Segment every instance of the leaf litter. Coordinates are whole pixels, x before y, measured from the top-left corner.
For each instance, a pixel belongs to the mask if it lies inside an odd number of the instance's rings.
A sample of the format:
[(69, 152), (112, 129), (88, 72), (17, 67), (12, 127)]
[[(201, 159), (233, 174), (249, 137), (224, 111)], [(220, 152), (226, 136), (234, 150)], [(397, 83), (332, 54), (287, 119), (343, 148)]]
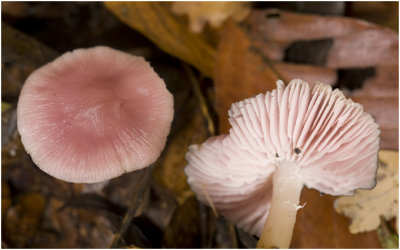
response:
[[(232, 102), (269, 90), (273, 87), (276, 79), (302, 78), (311, 82), (318, 80), (346, 90), (348, 96), (362, 103), (367, 111), (374, 115), (382, 130), (381, 147), (398, 151), (398, 62), (397, 53), (398, 35), (387, 28), (357, 19), (338, 16), (325, 16), (314, 9), (312, 14), (303, 13), (313, 5), (261, 3), (253, 3), (240, 10), (216, 8), (212, 15), (204, 17), (200, 10), (190, 9), (184, 14), (174, 14), (170, 3), (30, 3), (3, 3), (2, 102), (11, 104), (2, 114), (2, 167), (2, 206), (3, 230), (2, 247), (89, 247), (104, 248), (109, 246), (120, 228), (124, 216), (130, 211), (129, 206), (133, 195), (141, 186), (135, 184), (142, 173), (130, 173), (100, 185), (74, 184), (59, 181), (41, 172), (32, 162), (22, 147), (12, 114), (15, 110), (22, 83), (34, 69), (53, 59), (62, 52), (74, 48), (92, 46), (99, 43), (144, 55), (162, 73), (168, 87), (174, 94), (176, 115), (165, 151), (155, 166), (132, 220), (117, 247), (214, 247), (255, 247), (256, 239), (227, 223), (223, 217), (216, 218), (208, 207), (198, 203), (188, 188), (183, 170), (185, 163), (184, 156), (188, 145), (201, 142), (211, 134), (224, 132), (230, 127), (225, 122), (226, 111)], [(307, 201), (307, 210), (300, 210), (291, 247), (380, 247), (378, 237), (375, 232), (352, 235), (347, 231), (348, 222), (333, 211), (333, 197), (322, 196), (320, 202), (315, 199), (319, 193), (304, 189), (301, 204)], [(371, 10), (377, 18), (371, 21), (393, 28), (398, 21), (395, 14), (391, 22), (382, 3), (363, 5), (346, 3), (350, 16), (361, 16)], [(218, 11), (223, 15), (237, 16), (230, 20), (216, 18)], [(192, 78), (181, 64), (188, 63)], [(187, 235), (180, 241), (173, 242), (177, 235)], [(210, 133), (210, 122), (216, 131)], [(318, 50), (309, 50), (316, 43)], [(188, 214), (187, 207), (195, 210)], [(248, 16), (244, 20), (240, 16)]]

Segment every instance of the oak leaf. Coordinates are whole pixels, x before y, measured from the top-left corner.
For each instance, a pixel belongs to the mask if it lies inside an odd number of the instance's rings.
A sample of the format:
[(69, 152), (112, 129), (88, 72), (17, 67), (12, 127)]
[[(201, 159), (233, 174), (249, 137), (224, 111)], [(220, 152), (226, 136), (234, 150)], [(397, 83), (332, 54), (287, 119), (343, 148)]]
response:
[(371, 190), (357, 190), (355, 195), (352, 197), (340, 197), (335, 201), (334, 206), (336, 211), (352, 219), (351, 224), (349, 228), (350, 232), (354, 234), (373, 230), (377, 229), (380, 223), (380, 216), (384, 216), (384, 219), (389, 220), (395, 217), (398, 219), (398, 198), (399, 194), (398, 187), (399, 183), (398, 176), (398, 167), (399, 162), (398, 151), (382, 150), (379, 153), (379, 166), (377, 174), (377, 184), (375, 188)]

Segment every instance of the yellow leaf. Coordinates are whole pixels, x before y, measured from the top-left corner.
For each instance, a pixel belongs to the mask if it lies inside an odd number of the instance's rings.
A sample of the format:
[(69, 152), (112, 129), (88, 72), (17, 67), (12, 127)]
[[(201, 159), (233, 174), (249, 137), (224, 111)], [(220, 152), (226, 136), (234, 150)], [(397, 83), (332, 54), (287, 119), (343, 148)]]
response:
[(399, 182), (398, 177), (399, 156), (397, 151), (385, 150), (381, 150), (379, 153), (379, 166), (377, 174), (377, 184), (375, 188), (371, 190), (357, 190), (355, 195), (352, 197), (341, 197), (336, 200), (334, 204), (336, 211), (352, 219), (351, 224), (349, 228), (350, 232), (354, 234), (373, 230), (377, 229), (380, 223), (380, 216), (384, 216), (384, 219), (389, 220), (395, 217), (398, 219), (398, 198), (399, 194), (398, 189)]
[(205, 37), (199, 34), (192, 33), (181, 20), (170, 12), (168, 3), (152, 2), (105, 2), (105, 6), (115, 15), (126, 24), (143, 34), (164, 51), (194, 66), (206, 76), (212, 77), (214, 64), (215, 50), (207, 41)]

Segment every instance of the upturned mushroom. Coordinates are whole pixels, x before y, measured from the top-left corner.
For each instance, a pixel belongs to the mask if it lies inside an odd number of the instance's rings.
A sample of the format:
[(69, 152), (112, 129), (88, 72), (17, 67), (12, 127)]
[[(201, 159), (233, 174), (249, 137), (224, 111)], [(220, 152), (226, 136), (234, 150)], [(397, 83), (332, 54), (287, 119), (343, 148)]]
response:
[(156, 74), (148, 62), (141, 57), (135, 56), (103, 46), (76, 50), (66, 53), (52, 62), (36, 70), (27, 78), (20, 94), (17, 111), (17, 123), (23, 145), (38, 167), (48, 174), (66, 181), (90, 183), (103, 181), (120, 175), (124, 173), (146, 167), (157, 159), (165, 145), (173, 116), (173, 97), (166, 88), (164, 81)]
[(353, 195), (356, 189), (370, 189), (375, 186), (379, 145), (379, 131), (378, 126), (370, 115), (364, 111), (362, 106), (346, 98), (339, 89), (332, 90), (330, 86), (319, 83), (311, 90), (308, 83), (298, 80), (292, 80), (286, 87), (282, 81), (277, 81), (277, 89), (233, 104), (229, 111), (230, 130), (228, 135), (221, 135), (210, 138), (201, 145), (192, 145), (186, 156), (188, 163), (185, 169), (189, 184), (199, 200), (210, 205), (208, 199), (212, 202), (216, 209), (230, 221), (249, 233), (261, 236), (257, 247), (266, 248), (274, 247), (289, 248), (299, 204), (300, 193), (303, 187), (313, 188), (330, 195)]

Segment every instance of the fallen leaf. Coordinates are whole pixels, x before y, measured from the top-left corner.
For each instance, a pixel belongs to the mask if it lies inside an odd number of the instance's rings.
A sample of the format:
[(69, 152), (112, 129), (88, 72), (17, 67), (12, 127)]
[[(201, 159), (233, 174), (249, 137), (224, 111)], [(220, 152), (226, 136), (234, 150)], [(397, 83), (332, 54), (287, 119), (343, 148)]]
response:
[(398, 200), (399, 193), (398, 189), (399, 183), (398, 176), (399, 172), (398, 168), (399, 164), (399, 157), (397, 151), (381, 150), (379, 153), (379, 166), (377, 174), (377, 184), (375, 188), (371, 190), (357, 190), (354, 197), (341, 197), (336, 200), (334, 204), (336, 211), (352, 219), (351, 224), (349, 228), (350, 232), (354, 234), (362, 232), (371, 231), (377, 229), (380, 223), (380, 216), (383, 216), (387, 221), (395, 217), (398, 219), (398, 209), (399, 211)]
[(348, 230), (349, 219), (335, 212), (333, 205), (334, 202), (337, 197), (328, 195), (323, 195), (318, 191), (313, 189), (303, 188), (300, 200), (300, 204), (306, 204), (304, 208), (298, 210), (296, 221), (291, 243), (290, 248), (359, 248), (363, 249), (368, 248), (380, 248), (381, 246), (378, 238), (376, 232), (369, 232), (352, 235)]
[(234, 21), (239, 22), (245, 19), (250, 12), (250, 8), (248, 3), (242, 2), (173, 2), (171, 10), (176, 14), (180, 15), (185, 14), (189, 17), (190, 25), (190, 30), (195, 33), (199, 33), (202, 31), (205, 24), (208, 23), (214, 28), (220, 27), (228, 18), (232, 18)]
[(264, 58), (251, 48), (251, 42), (242, 29), (231, 21), (227, 21), (221, 34), (221, 38), (218, 49), (216, 63), (216, 68), (214, 77), (216, 108), (219, 118), (219, 133), (226, 133), (230, 127), (228, 120), (228, 111), (232, 103), (239, 101), (257, 94), (261, 92), (265, 93), (266, 91), (274, 89), (276, 85), (275, 83), (278, 79), (282, 78), (277, 75), (265, 60), (269, 59)]
[(254, 10), (245, 22), (244, 29), (246, 37), (251, 43), (251, 48), (256, 51), (262, 56), (270, 59), (278, 74), (287, 79), (300, 78), (312, 83), (316, 81), (327, 83), (346, 91), (346, 96), (362, 104), (367, 112), (371, 113), (380, 126), (381, 134), (381, 148), (398, 150), (398, 35), (391, 30), (359, 19), (336, 16), (326, 16), (302, 14), (276, 9), (267, 9), (265, 10)]
[(205, 123), (199, 108), (197, 108), (197, 98), (191, 98), (190, 102), (186, 102), (186, 108), (181, 115), (182, 116), (177, 117), (174, 128), (174, 132), (171, 132), (168, 143), (155, 168), (153, 174), (153, 179), (174, 194), (179, 204), (181, 204), (190, 196), (194, 195), (186, 181), (187, 178), (183, 171), (186, 164), (185, 156), (189, 145), (201, 143), (207, 139), (207, 131), (205, 127)]
[(312, 86), (317, 82), (321, 82), (326, 84), (333, 85), (337, 82), (337, 74), (335, 70), (330, 68), (317, 66), (300, 64), (286, 63), (279, 62), (274, 64), (278, 72), (286, 79), (301, 79), (307, 82)]
[[(279, 9), (265, 9), (263, 10), (257, 10), (253, 11), (250, 17), (249, 22), (252, 27), (256, 28), (256, 30), (252, 30), (254, 36), (260, 39), (263, 37), (270, 41), (283, 42), (290, 42), (302, 40), (317, 40), (336, 37), (342, 37), (354, 34), (355, 31), (363, 31), (373, 29), (379, 29), (379, 26), (359, 19), (336, 16), (327, 16), (304, 14), (281, 10)], [(387, 30), (381, 28), (379, 30)]]
[(215, 49), (208, 42), (207, 38), (199, 34), (195, 34), (190, 31), (179, 18), (172, 14), (169, 9), (169, 5), (165, 3), (155, 2), (104, 2), (105, 6), (115, 15), (126, 24), (138, 31), (148, 38), (164, 51), (194, 66), (206, 76), (212, 76), (215, 56)]
[(326, 65), (329, 67), (339, 68), (364, 67), (380, 65), (396, 65), (398, 62), (398, 35), (390, 29), (384, 28), (378, 26), (376, 27), (372, 27), (366, 30), (354, 30), (353, 33), (345, 36), (336, 37), (332, 48), (329, 53)]
[[(284, 50), (291, 49), (295, 57), (305, 53), (309, 56), (302, 56), (302, 60), (308, 60), (312, 56), (325, 56), (324, 60), (319, 61), (319, 64), (327, 66), (331, 68), (345, 68), (364, 67), (380, 65), (394, 65), (398, 63), (398, 37), (396, 33), (389, 29), (361, 20), (343, 17), (311, 15), (301, 14), (275, 9), (261, 10), (253, 11), (247, 22), (248, 32), (255, 45), (258, 45), (265, 48), (260, 50), (268, 56), (280, 60), (284, 59)], [(304, 45), (299, 44), (301, 41)], [(264, 47), (271, 48), (269, 50)]]
[(374, 2), (351, 2), (346, 10), (349, 16), (362, 19), (384, 26), (388, 27), (397, 32), (398, 32), (399, 28), (399, 6), (398, 2), (392, 1), (394, 2), (378, 1)]

